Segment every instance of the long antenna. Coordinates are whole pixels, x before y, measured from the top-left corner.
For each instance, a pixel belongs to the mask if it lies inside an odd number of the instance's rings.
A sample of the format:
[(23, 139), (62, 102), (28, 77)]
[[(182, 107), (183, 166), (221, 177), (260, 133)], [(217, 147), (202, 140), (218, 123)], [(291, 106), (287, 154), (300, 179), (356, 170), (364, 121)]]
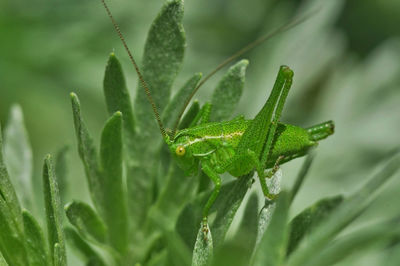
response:
[(217, 67), (201, 80), (199, 84), (193, 90), (186, 100), (186, 101), (179, 114), (175, 122), (171, 135), (174, 136), (176, 132), (180, 120), (186, 108), (195, 94), (202, 85), (210, 78), (221, 69), (228, 64), (245, 53), (261, 44), (277, 35), (286, 31), (300, 24), (305, 21), (318, 11), (320, 9), (316, 9), (305, 15), (297, 19), (295, 19), (279, 27), (273, 31), (263, 36), (244, 47), (226, 59), (221, 63)]
[(108, 15), (111, 20), (114, 27), (119, 37), (122, 42), (124, 47), (127, 52), (130, 59), (138, 75), (140, 82), (142, 86), (145, 90), (146, 95), (151, 105), (157, 121), (160, 130), (163, 137), (165, 137), (166, 133), (161, 120), (156, 106), (146, 82), (145, 81), (140, 71), (138, 66), (135, 61), (128, 47), (119, 27), (111, 13), (111, 12), (108, 6), (105, 2), (105, 0), (101, 0), (102, 3)]

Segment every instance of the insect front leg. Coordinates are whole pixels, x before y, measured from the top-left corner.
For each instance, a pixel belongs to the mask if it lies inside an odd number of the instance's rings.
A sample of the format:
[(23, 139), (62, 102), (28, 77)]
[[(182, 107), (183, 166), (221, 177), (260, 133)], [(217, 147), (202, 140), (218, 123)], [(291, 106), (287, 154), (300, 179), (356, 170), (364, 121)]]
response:
[(211, 207), (214, 203), (220, 191), (221, 185), (221, 179), (219, 175), (216, 172), (210, 165), (208, 161), (204, 161), (203, 163), (202, 161), (202, 169), (205, 174), (211, 179), (215, 186), (213, 191), (205, 206), (203, 210), (203, 225), (205, 224), (206, 226), (207, 222), (207, 219), (209, 211)]
[(212, 104), (210, 103), (205, 103), (198, 113), (189, 126), (190, 127), (194, 127), (192, 126), (203, 124), (208, 122), (210, 117), (211, 110)]
[(265, 178), (272, 178), (279, 169), (279, 165), (280, 163), (284, 158), (284, 156), (280, 155), (282, 156), (279, 156), (275, 163), (273, 168), (271, 170), (267, 171), (264, 175)]

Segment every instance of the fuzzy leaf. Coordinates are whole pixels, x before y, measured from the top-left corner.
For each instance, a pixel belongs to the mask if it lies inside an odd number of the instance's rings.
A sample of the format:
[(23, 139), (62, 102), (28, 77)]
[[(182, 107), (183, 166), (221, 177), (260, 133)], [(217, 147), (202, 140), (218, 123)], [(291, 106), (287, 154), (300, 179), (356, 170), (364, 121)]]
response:
[(232, 115), (232, 113), (235, 109), (240, 99), (244, 87), (245, 77), (245, 71), (248, 64), (248, 60), (241, 60), (230, 68), (220, 81), (214, 91), (212, 98), (212, 110), (211, 114), (210, 121), (221, 121), (229, 119)]
[(28, 211), (24, 210), (22, 214), (23, 214), (25, 237), (26, 248), (28, 256), (29, 265), (37, 266), (41, 266), (50, 265), (50, 261), (48, 246), (45, 240), (43, 232), (39, 225), (32, 215)]
[(0, 266), (8, 266), (8, 264), (2, 254), (0, 250)]
[(90, 237), (101, 243), (106, 243), (107, 235), (107, 231), (106, 227), (101, 219), (93, 209), (85, 203), (75, 201), (70, 203), (65, 206), (65, 211), (70, 223), (78, 230), (81, 235), (90, 239)]
[(90, 266), (91, 265), (105, 265), (105, 264), (101, 258), (93, 248), (81, 238), (77, 232), (71, 228), (67, 227), (65, 230), (67, 240), (80, 254), (86, 258), (86, 261), (91, 262)]
[(127, 147), (127, 153), (131, 158), (132, 154), (129, 152), (133, 150), (135, 135), (135, 124), (131, 100), (126, 84), (125, 78), (122, 69), (121, 65), (119, 61), (116, 57), (114, 53), (111, 53), (106, 67), (103, 85), (104, 94), (109, 114), (111, 115), (120, 110), (123, 114), (124, 128), (124, 142)]
[(32, 187), (32, 153), (27, 132), (24, 124), (24, 120), (22, 110), (19, 105), (13, 105), (10, 112), (9, 121), (4, 132), (5, 143), (4, 144), (5, 162), (10, 175), (12, 178), (14, 187), (18, 196), (21, 201), (23, 206), (27, 207), (31, 207), (33, 194)]
[[(194, 248), (196, 237), (198, 233), (197, 228), (199, 223), (202, 219), (202, 211), (207, 201), (211, 194), (211, 190), (200, 194), (191, 202), (188, 203), (181, 212), (179, 216), (176, 224), (175, 229), (190, 249)], [(231, 181), (221, 186), (220, 195), (224, 195), (232, 191), (236, 184), (236, 181)], [(216, 210), (215, 208), (211, 208), (210, 213)], [(215, 201), (218, 202), (219, 198)]]
[(299, 173), (298, 174), (295, 182), (291, 191), (291, 199), (290, 201), (292, 202), (304, 181), (305, 177), (306, 177), (309, 170), (314, 159), (315, 155), (312, 151), (306, 158)]
[(100, 150), (100, 154), (103, 178), (102, 183), (103, 199), (103, 206), (102, 206), (104, 214), (103, 218), (108, 228), (108, 238), (112, 246), (123, 254), (125, 252), (128, 244), (128, 220), (127, 213), (126, 196), (124, 192), (122, 180), (122, 115), (120, 112), (116, 112), (106, 123), (102, 132)]
[(225, 236), (240, 205), (247, 191), (251, 185), (251, 183), (253, 172), (236, 180), (233, 189), (224, 193), (220, 193), (215, 203), (212, 208), (213, 209), (217, 210), (217, 215), (211, 227), (211, 233), (213, 236), (214, 246), (217, 247), (223, 243)]
[(318, 266), (333, 265), (344, 259), (348, 256), (354, 256), (357, 252), (361, 252), (373, 245), (388, 243), (395, 237), (399, 237), (400, 233), (398, 226), (398, 221), (387, 222), (381, 223), (357, 230), (357, 231), (336, 240), (321, 252), (313, 255), (307, 263), (310, 266)]
[(168, 128), (172, 129), (176, 120), (178, 119), (178, 116), (180, 111), (183, 107), (187, 99), (190, 95), (194, 88), (196, 87), (202, 76), (202, 74), (200, 73), (196, 73), (186, 82), (180, 90), (176, 93), (172, 99), (168, 104), (165, 109), (162, 116), (164, 124), (165, 127)]
[(206, 266), (211, 261), (213, 253), (213, 241), (211, 233), (207, 223), (207, 228), (203, 228), (203, 224), (201, 223), (197, 236), (193, 252), (192, 262), (192, 266)]
[(14, 265), (28, 265), (27, 256), (23, 241), (24, 237), (22, 232), (18, 228), (16, 224), (14, 223), (15, 219), (7, 203), (1, 195), (0, 197), (0, 249), (5, 259), (9, 264)]
[(310, 232), (321, 222), (335, 209), (341, 204), (344, 198), (340, 195), (336, 196), (327, 198), (321, 200), (304, 210), (293, 219), (290, 224), (290, 228), (291, 228), (288, 246), (287, 253), (288, 255), (294, 251), (302, 239)]
[(14, 189), (11, 183), (3, 158), (3, 151), (1, 131), (0, 129), (0, 233), (0, 249), (6, 261), (13, 265), (25, 265), (28, 263), (24, 246), (21, 242), (23, 238), (23, 222), (21, 209)]
[(65, 202), (64, 201), (68, 192), (68, 181), (67, 176), (68, 172), (67, 157), (69, 151), (69, 147), (68, 144), (57, 151), (55, 159), (55, 170), (58, 181), (59, 187), (60, 199), (61, 197), (61, 202)]
[[(160, 115), (161, 115), (170, 97), (170, 92), (172, 84), (180, 68), (182, 63), (185, 45), (185, 37), (182, 25), (183, 11), (183, 4), (181, 0), (176, 0), (167, 2), (151, 26), (147, 39), (142, 60), (143, 64), (142, 71), (143, 76), (151, 92), (152, 97)], [(131, 219), (134, 228), (139, 227), (144, 222), (153, 198), (153, 187), (156, 175), (154, 169), (155, 161), (159, 156), (159, 144), (162, 139), (157, 125), (154, 120), (154, 113), (143, 89), (141, 85), (139, 86), (135, 100), (135, 114), (139, 133), (135, 139), (135, 160), (128, 162), (127, 181), (130, 213), (132, 214)]]
[(66, 259), (65, 252), (59, 242), (54, 245), (54, 261), (53, 265), (56, 266), (63, 266), (67, 265)]
[(66, 255), (64, 239), (64, 234), (62, 226), (62, 219), (60, 201), (57, 181), (54, 170), (50, 155), (47, 155), (44, 160), (43, 173), (43, 187), (44, 195), (47, 226), (49, 246), (51, 247), (51, 254), (53, 261), (54, 265), (66, 265)]
[(287, 241), (288, 230), (287, 225), (289, 206), (289, 194), (283, 191), (279, 195), (277, 202), (276, 207), (274, 212), (270, 223), (259, 243), (257, 247), (253, 256), (251, 265), (280, 265), (284, 258), (286, 249)]
[(289, 258), (287, 265), (294, 266), (305, 265), (307, 260), (313, 255), (317, 253), (342, 230), (363, 212), (371, 202), (373, 198), (372, 196), (374, 192), (390, 178), (398, 169), (400, 165), (400, 154), (398, 153), (392, 157), (382, 170), (365, 184), (362, 188), (357, 191), (337, 208), (320, 226), (318, 226), (308, 238), (307, 245), (301, 244), (297, 249)]
[(179, 129), (183, 129), (189, 127), (195, 117), (196, 117), (200, 110), (200, 106), (199, 102), (195, 100), (189, 108), (181, 120), (179, 125), (178, 128)]
[[(246, 247), (240, 253), (240, 257), (243, 258), (243, 261), (249, 261), (250, 257), (256, 241), (257, 233), (257, 227), (258, 223), (257, 219), (259, 211), (258, 206), (258, 199), (257, 194), (253, 193), (250, 197), (248, 201), (238, 230), (232, 242), (235, 243), (240, 243), (240, 246)], [(235, 248), (239, 245), (234, 245)]]
[(103, 193), (101, 183), (102, 178), (99, 169), (99, 164), (96, 149), (91, 136), (90, 135), (82, 118), (81, 113), (80, 105), (78, 97), (73, 93), (71, 93), (71, 98), (73, 113), (76, 134), (78, 142), (78, 150), (79, 154), (84, 166), (89, 187), (90, 194), (92, 201), (99, 212), (103, 211), (102, 210), (103, 198)]

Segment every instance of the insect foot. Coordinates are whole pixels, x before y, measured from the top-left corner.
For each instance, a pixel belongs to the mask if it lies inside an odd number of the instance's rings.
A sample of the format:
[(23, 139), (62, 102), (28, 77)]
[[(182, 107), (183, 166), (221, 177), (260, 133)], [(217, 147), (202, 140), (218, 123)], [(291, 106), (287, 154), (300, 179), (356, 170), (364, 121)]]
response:
[(207, 217), (203, 217), (202, 224), (202, 228), (204, 239), (204, 241), (207, 241), (208, 239), (209, 228), (208, 225), (208, 219)]

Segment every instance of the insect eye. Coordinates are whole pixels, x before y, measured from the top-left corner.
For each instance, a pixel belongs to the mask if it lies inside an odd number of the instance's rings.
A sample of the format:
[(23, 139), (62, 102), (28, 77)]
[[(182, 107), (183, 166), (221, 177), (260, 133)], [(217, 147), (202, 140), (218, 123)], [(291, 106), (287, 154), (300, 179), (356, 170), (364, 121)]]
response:
[(178, 146), (176, 150), (176, 154), (179, 156), (183, 156), (185, 153), (185, 148), (182, 146)]

